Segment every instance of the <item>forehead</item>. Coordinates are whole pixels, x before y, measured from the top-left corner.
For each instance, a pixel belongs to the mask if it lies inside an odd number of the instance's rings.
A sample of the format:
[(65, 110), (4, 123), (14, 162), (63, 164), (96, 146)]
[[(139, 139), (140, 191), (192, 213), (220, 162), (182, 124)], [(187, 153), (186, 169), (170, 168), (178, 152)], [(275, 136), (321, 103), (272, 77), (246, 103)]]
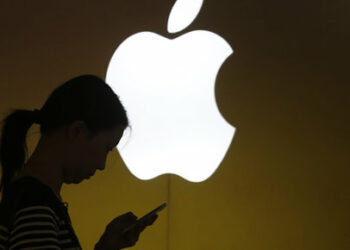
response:
[(124, 127), (122, 126), (117, 126), (117, 127), (111, 130), (104, 131), (103, 130), (102, 135), (105, 137), (110, 139), (114, 141), (119, 140), (123, 133), (124, 129)]

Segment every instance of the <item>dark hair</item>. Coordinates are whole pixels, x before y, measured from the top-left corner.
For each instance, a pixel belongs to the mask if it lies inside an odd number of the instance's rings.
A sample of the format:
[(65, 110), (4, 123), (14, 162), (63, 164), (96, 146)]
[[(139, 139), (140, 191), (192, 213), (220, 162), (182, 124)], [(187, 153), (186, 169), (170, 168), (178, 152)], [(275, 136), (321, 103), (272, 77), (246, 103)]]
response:
[(0, 159), (2, 167), (2, 174), (0, 188), (1, 191), (6, 189), (11, 179), (21, 167), (23, 165), (27, 155), (26, 136), (29, 129), (33, 123), (40, 123), (40, 131), (42, 135), (48, 135), (58, 129), (75, 121), (80, 120), (84, 121), (91, 134), (92, 137), (101, 131), (110, 130), (120, 125), (125, 128), (129, 127), (129, 123), (126, 112), (118, 97), (111, 88), (105, 81), (98, 77), (93, 75), (83, 75), (71, 79), (55, 89), (49, 97), (39, 112), (16, 109), (3, 120), (2, 134), (0, 146)]

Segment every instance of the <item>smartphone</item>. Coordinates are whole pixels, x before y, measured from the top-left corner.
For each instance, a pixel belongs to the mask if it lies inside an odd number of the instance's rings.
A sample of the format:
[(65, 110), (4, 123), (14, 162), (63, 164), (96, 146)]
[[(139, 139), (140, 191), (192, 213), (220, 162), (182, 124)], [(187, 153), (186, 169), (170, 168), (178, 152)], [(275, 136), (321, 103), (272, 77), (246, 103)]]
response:
[(167, 204), (165, 203), (162, 204), (142, 217), (132, 224), (124, 229), (122, 233), (124, 234), (125, 233), (130, 230), (134, 227), (140, 223), (145, 219), (148, 217), (153, 215), (159, 212), (165, 208)]

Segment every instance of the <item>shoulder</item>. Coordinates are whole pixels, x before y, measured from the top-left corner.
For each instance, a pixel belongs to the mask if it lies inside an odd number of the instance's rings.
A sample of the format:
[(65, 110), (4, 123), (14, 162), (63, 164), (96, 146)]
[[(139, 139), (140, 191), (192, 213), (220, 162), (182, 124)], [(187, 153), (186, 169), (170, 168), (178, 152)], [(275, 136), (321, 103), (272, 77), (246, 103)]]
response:
[(52, 205), (57, 203), (57, 199), (52, 190), (46, 185), (36, 178), (29, 176), (25, 176), (13, 182), (6, 193), (4, 193), (3, 202), (11, 203), (16, 202), (18, 207), (24, 206), (41, 204), (42, 205)]
[(41, 214), (47, 216), (52, 216), (52, 218), (58, 219), (58, 210), (57, 199), (50, 188), (42, 183), (36, 179), (28, 176), (29, 177), (23, 177), (15, 181), (3, 195), (0, 207), (0, 224), (7, 224), (7, 225), (20, 216), (28, 216), (31, 214)]

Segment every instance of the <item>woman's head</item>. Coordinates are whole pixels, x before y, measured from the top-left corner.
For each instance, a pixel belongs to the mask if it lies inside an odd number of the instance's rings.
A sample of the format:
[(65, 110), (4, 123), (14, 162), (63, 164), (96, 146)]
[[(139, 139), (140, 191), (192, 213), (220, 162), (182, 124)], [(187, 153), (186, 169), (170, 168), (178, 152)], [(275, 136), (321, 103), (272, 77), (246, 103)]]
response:
[[(117, 142), (123, 131), (129, 124), (126, 112), (118, 97), (107, 83), (98, 77), (91, 75), (82, 75), (68, 81), (55, 89), (44, 104), (39, 113), (25, 110), (16, 110), (6, 117), (3, 122), (1, 143), (0, 146), (0, 159), (2, 167), (2, 176), (0, 190), (8, 185), (10, 180), (23, 165), (26, 158), (27, 151), (26, 144), (26, 134), (32, 124), (36, 122), (40, 124), (40, 131), (43, 138), (52, 138), (61, 135), (63, 140), (72, 140), (69, 145), (72, 147), (81, 145), (81, 137), (77, 137), (76, 141), (73, 136), (76, 132), (87, 136), (88, 142), (95, 146), (103, 142), (112, 144), (105, 139), (112, 135), (112, 141)], [(89, 152), (84, 156), (82, 151), (80, 163), (85, 164), (84, 159), (88, 161)], [(74, 156), (75, 161), (79, 161), (78, 156)], [(101, 164), (96, 168), (102, 168)]]

